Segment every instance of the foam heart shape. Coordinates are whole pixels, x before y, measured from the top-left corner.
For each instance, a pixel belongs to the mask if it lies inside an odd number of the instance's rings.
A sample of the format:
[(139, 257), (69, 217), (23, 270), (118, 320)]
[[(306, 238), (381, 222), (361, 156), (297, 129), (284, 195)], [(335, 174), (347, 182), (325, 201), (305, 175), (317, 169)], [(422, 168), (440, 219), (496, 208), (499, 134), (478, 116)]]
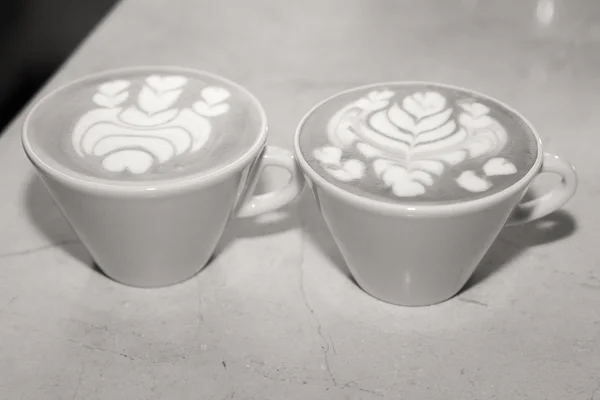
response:
[(486, 180), (476, 175), (474, 171), (468, 170), (462, 173), (456, 180), (459, 186), (460, 186), (466, 190), (477, 193), (486, 191), (491, 188), (492, 184)]
[(125, 80), (116, 80), (118, 81), (113, 81), (105, 83), (99, 86), (98, 89), (100, 92), (108, 96), (113, 96), (121, 92), (126, 89), (130, 86), (130, 82)]
[(225, 100), (230, 96), (230, 92), (224, 88), (216, 87), (205, 87), (201, 92), (201, 96), (207, 103), (211, 105), (219, 103)]
[(386, 171), (393, 163), (387, 160), (383, 159), (378, 159), (373, 162), (373, 168), (375, 172), (378, 177), (382, 177), (382, 176)]
[(341, 155), (342, 157), (342, 150), (339, 148), (330, 146), (328, 147), (324, 147), (315, 149), (313, 153), (314, 157), (322, 163), (326, 165), (340, 165)]
[(364, 164), (360, 161), (355, 159), (351, 159), (343, 163), (343, 169), (347, 171), (354, 179), (361, 178), (364, 174), (365, 168)]
[(140, 150), (122, 150), (110, 154), (102, 160), (102, 165), (107, 171), (114, 172), (123, 172), (127, 170), (134, 174), (142, 174), (149, 170), (154, 161), (153, 157), (149, 154)]
[(325, 170), (331, 175), (335, 178), (341, 181), (349, 181), (361, 178), (364, 174), (366, 168), (364, 164), (360, 161), (355, 159), (345, 161), (341, 167), (342, 168), (330, 168), (326, 167)]
[(178, 110), (173, 109), (151, 115), (148, 114), (141, 111), (137, 108), (132, 106), (125, 109), (119, 116), (122, 121), (130, 125), (144, 127), (156, 126), (165, 124), (174, 119), (178, 115)]
[(410, 96), (405, 97), (402, 103), (403, 108), (408, 112), (419, 119), (431, 115), (435, 114), (443, 110), (446, 104), (446, 99), (440, 94), (436, 92), (418, 92)]
[(424, 194), (426, 190), (424, 186), (420, 182), (409, 180), (398, 181), (393, 184), (392, 190), (395, 195), (399, 197), (413, 197), (418, 196)]
[(199, 101), (192, 104), (192, 109), (197, 113), (204, 116), (210, 117), (219, 115), (223, 114), (229, 110), (229, 104), (223, 103), (212, 106), (203, 101)]
[(509, 175), (516, 174), (517, 170), (516, 166), (512, 163), (504, 158), (492, 158), (486, 162), (483, 168), (484, 172), (487, 176)]
[(382, 91), (373, 91), (368, 94), (368, 98), (373, 101), (379, 101), (388, 99), (394, 95), (394, 92), (393, 92), (389, 90), (384, 90)]
[(412, 96), (415, 102), (416, 101), (421, 106), (426, 103), (426, 97), (425, 93), (421, 92), (417, 92)]
[(412, 171), (410, 174), (410, 180), (415, 181), (427, 186), (432, 186), (434, 182), (432, 175), (424, 171), (420, 171), (416, 170), (418, 171)]
[(424, 184), (429, 184), (433, 183), (430, 175), (425, 172), (419, 171), (410, 172), (400, 166), (392, 165), (384, 160), (376, 160), (384, 162), (374, 163), (374, 167), (376, 171), (381, 177), (386, 185), (391, 187), (394, 194), (399, 197), (412, 197), (424, 194), (426, 190)]
[[(381, 173), (381, 177), (384, 182), (387, 186), (391, 186), (398, 182), (408, 181), (410, 180), (409, 176), (409, 172), (404, 168), (400, 166), (394, 165), (388, 165), (385, 170)], [(374, 166), (376, 172), (381, 170), (382, 166)]]
[(488, 114), (490, 110), (489, 109), (488, 107), (483, 104), (479, 103), (472, 103), (470, 104), (463, 104), (462, 106), (465, 111), (469, 112), (474, 119), (476, 119)]
[(123, 92), (119, 94), (113, 95), (107, 95), (100, 92), (99, 93), (95, 93), (92, 100), (98, 105), (102, 107), (109, 108), (113, 108), (119, 105), (125, 101), (128, 97), (128, 92)]
[(164, 92), (182, 87), (187, 83), (187, 78), (180, 76), (167, 76), (151, 75), (146, 80), (147, 84), (153, 89), (158, 92)]

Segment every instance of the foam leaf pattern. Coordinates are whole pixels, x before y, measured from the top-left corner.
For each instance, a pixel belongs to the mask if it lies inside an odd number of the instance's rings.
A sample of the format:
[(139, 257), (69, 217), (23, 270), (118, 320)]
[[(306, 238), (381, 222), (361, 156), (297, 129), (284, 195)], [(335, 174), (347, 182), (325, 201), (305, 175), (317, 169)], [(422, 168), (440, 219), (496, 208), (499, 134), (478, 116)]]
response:
[[(494, 157), (507, 143), (507, 134), (504, 128), (491, 116), (489, 106), (471, 99), (459, 100), (452, 104), (440, 93), (433, 91), (417, 92), (396, 100), (396, 93), (388, 90), (373, 91), (343, 107), (331, 117), (327, 125), (329, 143), (340, 150), (339, 159), (354, 146), (364, 161), (372, 162), (375, 173), (397, 196), (408, 197), (424, 194), (445, 172), (448, 165), (456, 167), (461, 163), (483, 157)], [(457, 183), (467, 191), (489, 190), (491, 183), (479, 177), (471, 170), (465, 175), (458, 178)], [(488, 169), (507, 173), (513, 170), (510, 166), (499, 167), (493, 162)]]
[(383, 109), (389, 105), (389, 100), (395, 93), (385, 90), (383, 91), (372, 91), (366, 96), (345, 106), (331, 117), (327, 125), (328, 139), (334, 145), (344, 149), (349, 147), (359, 139), (354, 129), (355, 125), (360, 123), (361, 120), (366, 113), (372, 112)]

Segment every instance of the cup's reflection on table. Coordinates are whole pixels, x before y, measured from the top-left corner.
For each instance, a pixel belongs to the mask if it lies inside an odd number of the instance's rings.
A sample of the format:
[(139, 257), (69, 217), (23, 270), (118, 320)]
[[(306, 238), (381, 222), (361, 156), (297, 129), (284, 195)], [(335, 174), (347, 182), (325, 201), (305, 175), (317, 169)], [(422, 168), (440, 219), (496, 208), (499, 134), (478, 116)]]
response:
[[(306, 115), (297, 130), (295, 140), (296, 156), (317, 201), (321, 212), (355, 280), (368, 294), (390, 303), (409, 306), (431, 305), (451, 298), (464, 286), (504, 226), (532, 221), (558, 209), (575, 193), (578, 179), (570, 163), (543, 151), (541, 140), (533, 127), (516, 111), (494, 99), (466, 89), (426, 82), (400, 83), (384, 83), (348, 90), (323, 101)], [(551, 173), (561, 176), (561, 182), (548, 194), (529, 200), (522, 199), (538, 173)]]

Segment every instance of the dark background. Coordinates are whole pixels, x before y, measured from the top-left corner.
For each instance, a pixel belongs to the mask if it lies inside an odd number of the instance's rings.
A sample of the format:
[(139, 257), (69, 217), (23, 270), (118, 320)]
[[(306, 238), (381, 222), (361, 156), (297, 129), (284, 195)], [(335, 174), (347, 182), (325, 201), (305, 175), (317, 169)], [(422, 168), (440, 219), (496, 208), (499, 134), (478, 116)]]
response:
[(69, 56), (93, 28), (119, 0), (0, 0), (0, 134), (27, 102)]

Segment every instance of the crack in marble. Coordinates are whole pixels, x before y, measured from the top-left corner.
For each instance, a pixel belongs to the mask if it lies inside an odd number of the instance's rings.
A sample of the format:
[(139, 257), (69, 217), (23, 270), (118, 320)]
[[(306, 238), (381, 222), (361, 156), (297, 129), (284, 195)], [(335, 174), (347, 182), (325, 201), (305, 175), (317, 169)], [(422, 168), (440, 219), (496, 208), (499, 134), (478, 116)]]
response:
[(15, 257), (37, 253), (43, 251), (75, 244), (82, 244), (78, 239), (68, 239), (62, 241), (32, 248), (4, 253), (0, 255), (0, 259)]
[(80, 369), (80, 371), (77, 384), (73, 395), (71, 400), (75, 400), (79, 392), (81, 386), (83, 375), (84, 369), (83, 364)]
[(334, 355), (337, 355), (337, 350), (336, 352), (335, 344), (331, 335), (329, 335), (330, 343), (331, 343), (331, 347), (333, 351)]
[(305, 272), (304, 267), (307, 242), (305, 225), (303, 219), (299, 213), (299, 219), (301, 231), (300, 256), (299, 261), (299, 283), (302, 299), (305, 307), (316, 324), (317, 332), (322, 341), (321, 348), (322, 349), (325, 368), (331, 381), (335, 387), (342, 390), (349, 389), (381, 397), (385, 396), (375, 391), (357, 386), (355, 381), (351, 381), (343, 386), (340, 385), (332, 371), (330, 364), (330, 359), (329, 350), (332, 349), (334, 354), (337, 355), (337, 351), (331, 334), (329, 334), (329, 341), (326, 339), (320, 319), (311, 305), (306, 291), (305, 282)]
[(103, 352), (110, 354), (117, 355), (128, 359), (132, 361), (135, 361), (139, 359), (143, 360), (148, 361), (147, 359), (143, 358), (133, 357), (125, 353), (120, 352), (111, 350), (101, 347), (89, 345), (70, 338), (63, 338), (67, 341), (80, 346), (89, 350)]
[(581, 283), (578, 285), (584, 288), (593, 290), (600, 291), (600, 285), (587, 283)]
[[(322, 350), (326, 370), (330, 379), (334, 386), (338, 386), (337, 381), (331, 370), (329, 359), (329, 344), (323, 333), (322, 325), (312, 306), (311, 306), (306, 292), (304, 280), (304, 259), (306, 240), (306, 233), (302, 229), (301, 238), (301, 246), (300, 244), (301, 251), (299, 263), (299, 272), (300, 288), (304, 304), (316, 325), (317, 329), (317, 333), (323, 342), (320, 346)], [(300, 225), (303, 225), (302, 220)]]
[(483, 302), (478, 301), (473, 299), (461, 297), (458, 297), (457, 300), (465, 303), (477, 305), (482, 307), (489, 308), (489, 305)]
[(299, 263), (299, 277), (300, 289), (304, 305), (309, 312), (317, 328), (317, 333), (323, 342), (320, 346), (322, 350), (325, 368), (332, 383), (337, 387), (338, 383), (331, 369), (329, 357), (329, 349), (330, 347), (323, 331), (322, 325), (319, 318), (314, 309), (310, 304), (305, 286), (304, 265), (307, 240), (306, 235), (307, 235), (302, 216), (298, 213), (301, 230), (300, 256)]
[(235, 390), (234, 392), (233, 390), (231, 393), (224, 398), (224, 400), (233, 400), (235, 398), (236, 394)]
[(192, 353), (198, 346), (197, 344), (199, 340), (201, 327), (204, 323), (204, 317), (202, 311), (203, 303), (202, 298), (200, 295), (198, 298), (198, 311), (196, 317), (196, 324), (193, 343), (190, 347), (189, 351), (187, 353), (183, 358), (188, 360)]
[(365, 389), (363, 388), (357, 387), (356, 390), (367, 393), (380, 397), (384, 398), (384, 395), (372, 390)]
[(599, 381), (597, 387), (593, 390), (590, 396), (590, 400), (596, 400), (595, 398), (597, 393), (600, 392), (600, 383)]
[(1, 315), (20, 297), (17, 295), (10, 298), (10, 300), (1, 308), (0, 309), (0, 315)]
[(360, 387), (357, 387), (355, 381), (350, 381), (348, 382), (342, 386), (342, 389), (347, 388), (374, 395), (380, 397), (384, 397), (384, 395), (374, 390), (365, 389)]

